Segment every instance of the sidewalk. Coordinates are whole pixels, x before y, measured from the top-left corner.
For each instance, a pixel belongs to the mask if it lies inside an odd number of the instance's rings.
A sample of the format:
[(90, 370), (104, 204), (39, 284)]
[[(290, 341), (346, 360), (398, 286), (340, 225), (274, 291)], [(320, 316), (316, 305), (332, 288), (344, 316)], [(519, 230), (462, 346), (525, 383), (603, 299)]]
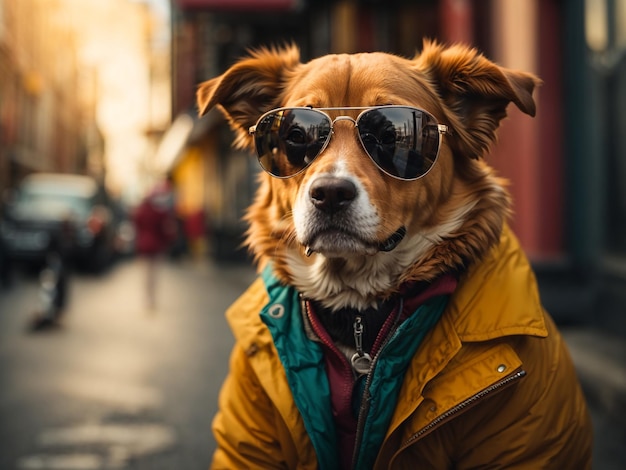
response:
[(568, 345), (581, 382), (590, 405), (598, 407), (600, 411), (618, 420), (622, 425), (626, 426), (626, 339), (612, 335), (603, 331), (578, 327), (565, 327), (561, 330), (565, 340)]

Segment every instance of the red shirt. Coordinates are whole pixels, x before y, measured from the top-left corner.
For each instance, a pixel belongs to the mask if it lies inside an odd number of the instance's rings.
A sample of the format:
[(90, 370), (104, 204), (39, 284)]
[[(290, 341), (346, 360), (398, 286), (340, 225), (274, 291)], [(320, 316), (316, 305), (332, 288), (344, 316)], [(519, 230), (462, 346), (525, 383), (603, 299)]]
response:
[(136, 230), (136, 251), (140, 254), (156, 254), (165, 251), (173, 240), (175, 233), (175, 225), (173, 215), (169, 208), (157, 205), (147, 198), (140, 205), (136, 210), (134, 216), (134, 222)]

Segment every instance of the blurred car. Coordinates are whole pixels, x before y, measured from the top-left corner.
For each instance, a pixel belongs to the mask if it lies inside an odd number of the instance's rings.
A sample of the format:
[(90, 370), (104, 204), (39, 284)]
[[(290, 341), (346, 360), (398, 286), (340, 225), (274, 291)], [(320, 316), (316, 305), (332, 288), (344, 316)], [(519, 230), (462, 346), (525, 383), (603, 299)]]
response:
[(48, 253), (55, 251), (75, 261), (80, 265), (95, 270), (102, 270), (112, 259), (116, 230), (113, 219), (109, 196), (103, 186), (98, 184), (94, 178), (81, 175), (38, 173), (27, 176), (18, 187), (4, 211), (0, 226), (0, 235), (5, 246), (6, 256), (13, 260), (29, 261), (35, 263), (44, 261)]

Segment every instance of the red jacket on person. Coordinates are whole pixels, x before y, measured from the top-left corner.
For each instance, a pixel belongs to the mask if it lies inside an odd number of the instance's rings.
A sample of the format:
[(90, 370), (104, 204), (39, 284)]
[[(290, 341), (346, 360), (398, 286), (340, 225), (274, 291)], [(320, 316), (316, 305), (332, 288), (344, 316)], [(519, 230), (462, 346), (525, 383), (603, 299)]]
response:
[(136, 250), (138, 254), (146, 254), (148, 255), (161, 253), (168, 249), (174, 238), (176, 227), (172, 211), (168, 206), (161, 204), (153, 197), (147, 197), (136, 210), (134, 216), (134, 221), (136, 232)]

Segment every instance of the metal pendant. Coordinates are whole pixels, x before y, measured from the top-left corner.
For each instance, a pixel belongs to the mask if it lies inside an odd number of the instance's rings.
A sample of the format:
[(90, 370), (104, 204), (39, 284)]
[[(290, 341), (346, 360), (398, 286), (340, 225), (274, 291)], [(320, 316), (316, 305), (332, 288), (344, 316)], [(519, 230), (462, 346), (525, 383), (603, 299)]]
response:
[(371, 366), (372, 360), (370, 355), (363, 351), (362, 343), (364, 326), (363, 325), (361, 316), (357, 314), (353, 326), (356, 351), (351, 360), (352, 367), (358, 374), (363, 375), (369, 373)]
[(371, 366), (372, 360), (371, 356), (367, 353), (362, 353), (361, 356), (358, 352), (353, 355), (351, 359), (351, 363), (353, 368), (358, 374), (363, 375), (368, 374), (370, 370)]

